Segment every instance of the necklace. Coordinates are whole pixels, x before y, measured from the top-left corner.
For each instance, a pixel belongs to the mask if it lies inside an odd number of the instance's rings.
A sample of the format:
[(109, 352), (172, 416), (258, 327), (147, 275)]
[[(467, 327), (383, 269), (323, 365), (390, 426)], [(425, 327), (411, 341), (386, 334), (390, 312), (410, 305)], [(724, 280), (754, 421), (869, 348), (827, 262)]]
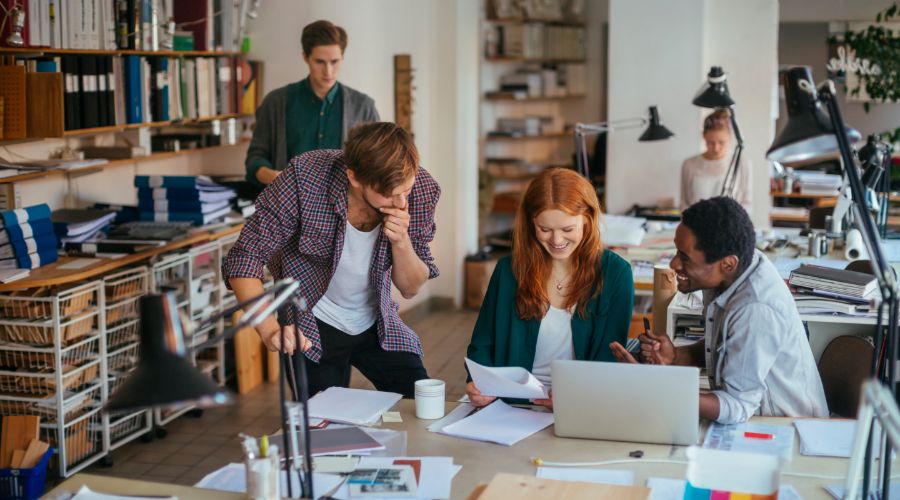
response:
[(564, 283), (568, 277), (561, 280), (559, 280), (555, 286), (555, 287), (557, 291), (561, 291), (567, 285)]

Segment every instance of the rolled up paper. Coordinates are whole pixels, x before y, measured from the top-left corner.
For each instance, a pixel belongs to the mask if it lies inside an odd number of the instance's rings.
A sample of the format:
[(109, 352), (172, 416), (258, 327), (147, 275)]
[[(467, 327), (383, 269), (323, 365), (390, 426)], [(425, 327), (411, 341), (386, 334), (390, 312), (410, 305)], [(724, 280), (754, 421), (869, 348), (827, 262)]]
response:
[(852, 261), (864, 259), (868, 259), (868, 255), (863, 242), (862, 236), (859, 230), (854, 228), (848, 231), (845, 238), (844, 252), (844, 256), (847, 260)]
[(666, 331), (667, 324), (667, 308), (672, 298), (677, 291), (677, 287), (675, 271), (665, 265), (655, 265), (654, 269), (653, 294), (651, 311), (652, 317), (652, 327), (654, 332), (661, 333)]

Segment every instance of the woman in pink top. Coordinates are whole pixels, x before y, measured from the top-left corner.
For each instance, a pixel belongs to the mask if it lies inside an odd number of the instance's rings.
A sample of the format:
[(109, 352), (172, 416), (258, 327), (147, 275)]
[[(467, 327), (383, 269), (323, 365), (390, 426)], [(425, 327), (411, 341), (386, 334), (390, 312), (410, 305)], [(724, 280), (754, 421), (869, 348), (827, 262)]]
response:
[[(733, 134), (730, 119), (730, 112), (726, 109), (717, 109), (704, 119), (703, 136), (706, 146), (706, 152), (687, 159), (683, 163), (681, 173), (681, 210), (685, 209), (699, 201), (720, 195), (725, 177), (732, 159), (733, 145)], [(738, 178), (735, 187), (734, 197), (748, 212), (750, 204), (750, 165), (746, 154), (741, 156)]]

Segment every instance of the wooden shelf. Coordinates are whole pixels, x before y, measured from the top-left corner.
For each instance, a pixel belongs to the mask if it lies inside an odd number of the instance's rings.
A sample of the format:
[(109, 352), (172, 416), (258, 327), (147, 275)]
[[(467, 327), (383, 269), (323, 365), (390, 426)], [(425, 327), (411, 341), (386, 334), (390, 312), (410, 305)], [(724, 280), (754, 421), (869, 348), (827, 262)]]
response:
[(61, 49), (41, 47), (15, 48), (11, 47), (0, 47), (0, 54), (16, 54), (40, 56), (48, 54), (99, 55), (142, 55), (147, 56), (170, 57), (190, 56), (191, 57), (225, 57), (240, 56), (244, 53), (237, 51), (232, 52), (218, 51), (161, 51), (125, 50), (104, 50), (82, 49)]
[(149, 127), (160, 127), (174, 125), (191, 125), (208, 122), (216, 120), (224, 120), (232, 118), (246, 118), (253, 117), (255, 114), (228, 114), (209, 117), (202, 117), (195, 120), (170, 121), (166, 121), (143, 123), (138, 123), (101, 127), (93, 128), (68, 130), (64, 132), (64, 137), (105, 133), (111, 133), (134, 129)]
[(488, 141), (517, 141), (540, 140), (548, 140), (566, 138), (574, 139), (573, 133), (565, 132), (555, 133), (536, 135), (514, 136), (491, 136), (489, 135), (484, 138)]
[(525, 62), (548, 63), (556, 63), (560, 64), (567, 63), (586, 63), (586, 59), (584, 58), (538, 58), (513, 57), (507, 56), (496, 56), (494, 57), (485, 58), (485, 61), (492, 62)]
[(162, 246), (112, 259), (101, 259), (97, 262), (78, 270), (60, 269), (60, 266), (78, 258), (65, 256), (59, 258), (57, 262), (32, 270), (29, 277), (6, 284), (0, 284), (0, 292), (49, 286), (57, 286), (93, 278), (119, 268), (148, 259), (153, 256), (174, 250), (212, 241), (240, 231), (244, 224), (239, 224), (214, 231), (205, 231), (199, 228), (197, 232), (179, 240), (174, 241)]
[(213, 151), (219, 149), (235, 147), (250, 142), (245, 139), (234, 145), (224, 145), (201, 148), (189, 149), (176, 152), (159, 152), (144, 156), (132, 158), (111, 160), (107, 163), (79, 168), (65, 169), (53, 169), (2, 178), (0, 178), (0, 184), (7, 184), (26, 181), (34, 179), (56, 175), (86, 174), (108, 169), (122, 166), (154, 161), (202, 152)]
[(839, 195), (837, 193), (833, 194), (815, 194), (793, 193), (771, 192), (770, 193), (771, 196), (777, 198), (809, 199), (828, 198), (835, 198)]
[(559, 96), (548, 96), (528, 97), (518, 98), (511, 96), (500, 96), (490, 95), (489, 93), (484, 95), (484, 100), (504, 102), (530, 102), (553, 101), (567, 100), (582, 99), (586, 97), (586, 95), (582, 94)]
[(485, 21), (496, 24), (515, 24), (536, 23), (560, 26), (579, 27), (583, 28), (586, 27), (586, 23), (579, 21), (570, 21), (558, 19), (532, 18), (515, 18), (497, 19), (489, 18)]

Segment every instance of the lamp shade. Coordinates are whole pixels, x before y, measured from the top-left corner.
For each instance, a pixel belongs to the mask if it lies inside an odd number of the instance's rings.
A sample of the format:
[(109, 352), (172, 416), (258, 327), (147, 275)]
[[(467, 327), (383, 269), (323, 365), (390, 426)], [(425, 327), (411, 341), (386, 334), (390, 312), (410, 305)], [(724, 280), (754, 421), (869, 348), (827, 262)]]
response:
[(638, 139), (640, 142), (653, 141), (667, 139), (675, 135), (660, 123), (658, 112), (656, 105), (649, 108), (649, 124), (647, 128)]
[[(787, 163), (803, 161), (832, 154), (839, 150), (834, 128), (817, 97), (810, 68), (804, 66), (791, 68), (781, 74), (781, 83), (784, 88), (788, 117), (786, 126), (779, 132), (767, 153), (767, 159), (781, 163)], [(860, 140), (860, 133), (854, 129), (848, 127), (844, 130), (850, 142), (854, 143)]]
[(232, 396), (223, 388), (218, 386), (207, 376), (190, 364), (184, 356), (183, 335), (173, 292), (162, 295), (148, 295), (140, 299), (141, 334), (140, 339), (140, 360), (137, 367), (111, 398), (105, 408), (107, 412), (131, 411), (149, 408), (163, 408), (191, 402), (202, 408), (229, 403)]
[(694, 105), (707, 108), (728, 108), (735, 104), (729, 93), (727, 83), (727, 77), (720, 66), (712, 66), (707, 76), (707, 80), (695, 96), (692, 102)]

